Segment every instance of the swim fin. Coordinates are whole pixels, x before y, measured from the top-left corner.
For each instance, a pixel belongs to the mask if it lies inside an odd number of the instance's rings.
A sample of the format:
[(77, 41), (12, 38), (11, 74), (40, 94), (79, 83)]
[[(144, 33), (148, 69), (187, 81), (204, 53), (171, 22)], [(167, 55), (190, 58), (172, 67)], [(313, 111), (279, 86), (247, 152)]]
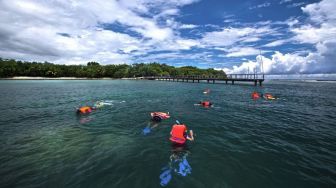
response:
[(168, 170), (164, 170), (160, 175), (160, 181), (161, 179), (160, 185), (162, 186), (166, 186), (170, 181), (172, 177), (171, 174), (171, 169), (166, 169)]
[(151, 128), (149, 127), (145, 127), (143, 130), (143, 134), (146, 135), (150, 133), (151, 132)]
[(179, 171), (177, 173), (183, 176), (187, 176), (186, 175), (191, 173), (191, 168), (185, 157), (183, 159), (179, 164)]

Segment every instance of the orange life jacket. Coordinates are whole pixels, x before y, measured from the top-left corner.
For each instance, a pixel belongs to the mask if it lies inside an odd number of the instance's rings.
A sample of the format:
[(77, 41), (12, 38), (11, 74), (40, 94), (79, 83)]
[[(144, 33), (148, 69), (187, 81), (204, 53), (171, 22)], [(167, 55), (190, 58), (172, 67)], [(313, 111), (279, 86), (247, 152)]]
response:
[(257, 99), (260, 97), (258, 93), (257, 92), (253, 92), (255, 93), (252, 93), (252, 99), (256, 100)]
[(186, 142), (185, 133), (187, 129), (186, 125), (182, 124), (174, 124), (171, 131), (171, 135), (170, 140), (173, 142), (180, 144), (184, 144)]
[(87, 106), (86, 106), (79, 108), (79, 112), (85, 114), (85, 113), (89, 113), (93, 111), (92, 110), (91, 107)]

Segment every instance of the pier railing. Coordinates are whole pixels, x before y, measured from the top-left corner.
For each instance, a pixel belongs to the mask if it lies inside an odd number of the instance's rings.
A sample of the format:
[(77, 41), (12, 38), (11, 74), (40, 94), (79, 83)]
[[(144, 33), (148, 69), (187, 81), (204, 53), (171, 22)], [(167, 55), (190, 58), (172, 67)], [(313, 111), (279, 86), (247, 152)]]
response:
[(198, 75), (194, 76), (190, 75), (186, 76), (153, 76), (143, 77), (146, 79), (178, 79), (203, 80), (214, 80), (212, 79), (221, 80), (264, 80), (264, 74), (226, 74), (228, 75), (214, 76), (206, 76)]
[(208, 83), (212, 82), (213, 84), (216, 82), (223, 82), (223, 80), (226, 84), (230, 81), (233, 85), (236, 82), (253, 82), (255, 86), (256, 86), (258, 82), (261, 87), (263, 80), (264, 82), (264, 74), (227, 74), (229, 75), (213, 76), (202, 76), (198, 75), (192, 76), (155, 76), (143, 77), (143, 79), (153, 80), (157, 80), (179, 82), (179, 81), (184, 82), (188, 82), (190, 81), (194, 83), (196, 82), (198, 83), (206, 81)]

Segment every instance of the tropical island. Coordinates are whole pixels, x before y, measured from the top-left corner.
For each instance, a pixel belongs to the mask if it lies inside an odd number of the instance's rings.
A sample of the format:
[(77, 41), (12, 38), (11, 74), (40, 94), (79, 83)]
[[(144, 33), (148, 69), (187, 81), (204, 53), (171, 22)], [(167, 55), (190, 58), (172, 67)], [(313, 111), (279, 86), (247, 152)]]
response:
[(203, 76), (224, 76), (226, 75), (224, 71), (212, 69), (213, 68), (202, 69), (192, 66), (175, 67), (155, 62), (151, 63), (137, 63), (129, 65), (127, 64), (117, 64), (101, 65), (97, 62), (88, 62), (87, 65), (61, 65), (48, 62), (40, 63), (42, 62), (35, 62), (19, 61), (12, 59), (4, 59), (0, 58), (0, 78), (23, 77), (39, 77), (54, 78), (65, 77), (88, 78), (129, 78), (151, 76), (186, 76), (190, 75)]

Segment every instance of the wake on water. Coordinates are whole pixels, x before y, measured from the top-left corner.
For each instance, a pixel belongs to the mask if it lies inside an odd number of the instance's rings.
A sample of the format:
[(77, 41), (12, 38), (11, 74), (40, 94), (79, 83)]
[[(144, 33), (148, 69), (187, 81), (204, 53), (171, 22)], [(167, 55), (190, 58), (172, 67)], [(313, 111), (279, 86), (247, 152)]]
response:
[(125, 103), (127, 101), (122, 100), (124, 101), (112, 100), (99, 100), (101, 101), (97, 101), (95, 104), (96, 107), (109, 106), (113, 106), (115, 104)]

